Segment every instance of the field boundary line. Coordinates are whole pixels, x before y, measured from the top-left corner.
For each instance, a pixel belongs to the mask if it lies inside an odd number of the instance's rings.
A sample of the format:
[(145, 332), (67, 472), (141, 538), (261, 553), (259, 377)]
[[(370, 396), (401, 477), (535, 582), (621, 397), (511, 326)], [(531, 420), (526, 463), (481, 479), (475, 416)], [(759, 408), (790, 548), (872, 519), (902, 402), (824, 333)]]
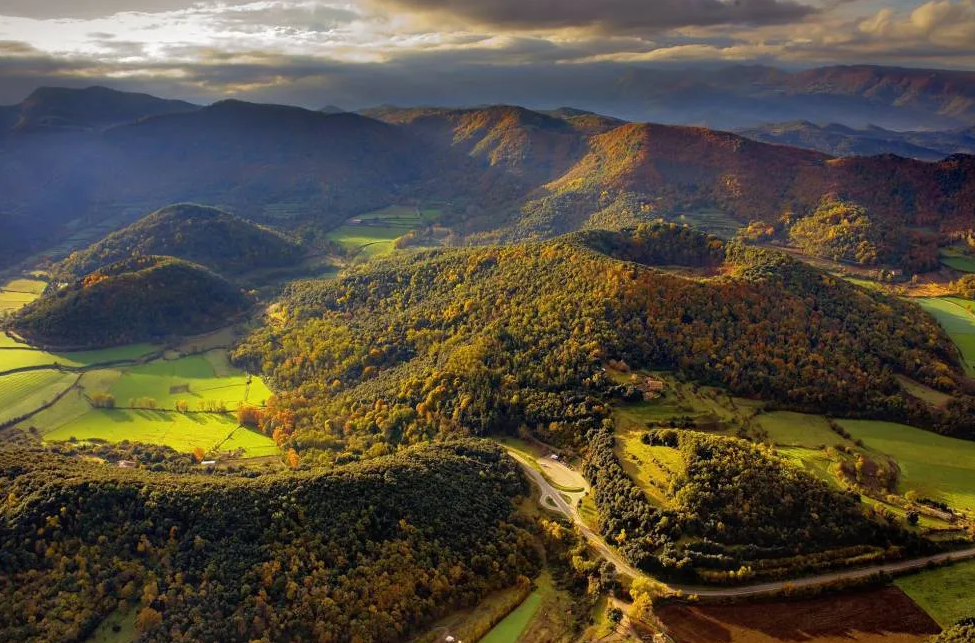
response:
[(5, 429), (30, 419), (41, 412), (51, 407), (61, 400), (70, 392), (75, 389), (82, 390), (78, 385), (84, 373), (78, 373), (73, 383), (58, 394), (50, 401), (38, 408), (22, 416), (0, 424), (0, 429)]

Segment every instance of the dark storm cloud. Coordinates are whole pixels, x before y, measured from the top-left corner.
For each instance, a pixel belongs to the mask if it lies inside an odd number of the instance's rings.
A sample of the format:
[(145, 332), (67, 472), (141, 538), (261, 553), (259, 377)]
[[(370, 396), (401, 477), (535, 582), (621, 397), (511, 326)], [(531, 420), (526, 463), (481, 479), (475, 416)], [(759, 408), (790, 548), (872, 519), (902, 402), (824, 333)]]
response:
[(532, 30), (537, 29), (588, 28), (606, 32), (624, 32), (658, 30), (689, 26), (707, 26), (727, 24), (768, 25), (794, 22), (818, 11), (813, 7), (789, 0), (475, 0), (370, 0), (374, 4), (398, 10), (447, 14), (463, 20), (504, 29)]

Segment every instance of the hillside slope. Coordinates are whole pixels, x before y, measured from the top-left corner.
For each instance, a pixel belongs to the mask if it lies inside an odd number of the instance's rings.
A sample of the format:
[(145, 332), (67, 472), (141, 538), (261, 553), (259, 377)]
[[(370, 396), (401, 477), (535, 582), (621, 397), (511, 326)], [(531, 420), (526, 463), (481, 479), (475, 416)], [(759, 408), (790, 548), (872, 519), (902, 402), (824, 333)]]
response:
[(104, 618), (118, 609), (135, 612), (140, 642), (294, 640), (395, 642), (407, 639), (425, 625), (454, 611), (473, 606), (490, 591), (516, 585), (519, 575), (532, 576), (539, 567), (531, 534), (515, 523), (512, 498), (527, 491), (516, 464), (499, 449), (485, 443), (455, 442), (413, 449), (385, 459), (328, 470), (264, 475), (253, 479), (228, 475), (155, 473), (35, 452), (0, 451), (0, 489), (6, 501), (0, 508), (0, 587), (0, 630), (8, 641), (85, 641)]
[(261, 268), (289, 265), (297, 261), (301, 255), (300, 246), (277, 232), (254, 224), (217, 209), (193, 204), (176, 204), (159, 210), (112, 234), (83, 251), (74, 253), (53, 269), (55, 273), (80, 277), (103, 266), (137, 256), (162, 255), (171, 256), (198, 264), (224, 275)]
[(13, 327), (27, 339), (45, 345), (77, 347), (95, 347), (162, 339), (172, 335), (192, 335), (220, 327), (247, 307), (247, 299), (225, 280), (199, 266), (169, 257), (146, 256), (133, 258), (106, 266), (53, 293), (40, 298), (22, 309), (13, 320)]
[[(439, 433), (509, 433), (522, 424), (548, 441), (575, 444), (607, 414), (600, 397), (616, 393), (599, 368), (604, 360), (621, 359), (635, 368), (672, 369), (691, 380), (723, 386), (738, 395), (771, 400), (784, 407), (836, 414), (907, 419), (946, 432), (975, 436), (975, 427), (962, 404), (934, 414), (900, 388), (897, 373), (942, 389), (960, 393), (966, 385), (952, 343), (936, 323), (916, 306), (855, 287), (777, 253), (744, 248), (674, 225), (650, 225), (620, 233), (597, 231), (576, 234), (541, 243), (420, 253), (381, 261), (336, 281), (296, 283), (283, 303), (286, 322), (259, 329), (236, 353), (238, 363), (267, 375), (280, 393), (265, 419), (265, 429), (305, 450), (365, 452), (372, 446), (417, 442)], [(653, 268), (674, 265), (691, 267), (692, 277)], [(342, 441), (320, 427), (324, 425), (342, 429)], [(701, 271), (715, 275), (704, 280), (694, 276)]]

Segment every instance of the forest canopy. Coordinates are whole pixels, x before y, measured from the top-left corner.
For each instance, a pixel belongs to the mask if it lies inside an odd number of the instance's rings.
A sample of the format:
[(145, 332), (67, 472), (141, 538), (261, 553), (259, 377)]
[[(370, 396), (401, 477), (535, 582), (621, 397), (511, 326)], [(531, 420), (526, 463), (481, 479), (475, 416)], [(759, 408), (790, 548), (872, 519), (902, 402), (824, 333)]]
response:
[[(776, 252), (729, 244), (675, 224), (647, 224), (624, 232), (588, 231), (547, 241), (508, 246), (418, 252), (375, 262), (334, 281), (309, 281), (291, 285), (283, 301), (284, 322), (258, 329), (237, 351), (234, 359), (251, 371), (265, 373), (279, 392), (263, 417), (263, 430), (302, 451), (315, 451), (327, 460), (379, 453), (438, 435), (510, 433), (523, 424), (547, 441), (572, 444), (603, 418), (614, 387), (600, 370), (608, 359), (624, 360), (630, 366), (673, 370), (685, 378), (725, 387), (736, 395), (760, 398), (793, 409), (904, 420), (959, 435), (972, 435), (975, 428), (962, 403), (935, 411), (903, 392), (895, 376), (904, 375), (945, 392), (962, 393), (964, 380), (953, 345), (938, 324), (916, 306), (853, 286)], [(715, 275), (704, 278), (647, 264), (689, 267)]]
[(257, 478), (161, 473), (124, 469), (40, 452), (0, 451), (0, 570), (0, 630), (12, 641), (84, 641), (104, 618), (116, 610), (136, 610), (141, 642), (290, 640), (392, 642), (403, 640), (426, 624), (457, 609), (473, 606), (491, 590), (513, 586), (521, 575), (532, 577), (541, 564), (533, 536), (514, 514), (513, 498), (528, 491), (516, 464), (490, 443), (466, 441), (423, 446), (389, 458), (325, 471), (265, 475)]
[(27, 305), (13, 320), (13, 327), (28, 340), (42, 344), (66, 347), (98, 347), (163, 339), (171, 335), (184, 336), (205, 332), (223, 326), (246, 309), (248, 302), (246, 297), (224, 279), (200, 266), (170, 257), (147, 256), (128, 259), (102, 268)]

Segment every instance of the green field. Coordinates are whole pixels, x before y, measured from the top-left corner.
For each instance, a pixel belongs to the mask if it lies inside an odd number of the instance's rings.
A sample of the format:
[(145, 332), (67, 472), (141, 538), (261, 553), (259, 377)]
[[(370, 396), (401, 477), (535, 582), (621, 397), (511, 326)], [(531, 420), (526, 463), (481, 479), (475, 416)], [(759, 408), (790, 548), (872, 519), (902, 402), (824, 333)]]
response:
[(975, 306), (975, 302), (953, 297), (942, 297), (938, 298), (922, 298), (915, 301), (935, 317), (958, 347), (962, 355), (966, 369), (969, 375), (975, 375), (975, 317), (970, 310)]
[(968, 273), (975, 273), (975, 258), (969, 256), (956, 249), (946, 248), (941, 251), (940, 259), (941, 263), (955, 270)]
[(524, 602), (509, 615), (492, 629), (481, 639), (479, 643), (516, 643), (531, 622), (542, 602), (542, 595), (540, 591), (535, 591), (526, 598)]
[(129, 401), (138, 398), (148, 397), (154, 399), (160, 409), (175, 409), (177, 400), (188, 401), (190, 410), (198, 410), (201, 401), (208, 400), (223, 402), (228, 410), (234, 410), (240, 401), (262, 406), (272, 394), (258, 377), (253, 377), (248, 385), (246, 375), (233, 369), (233, 375), (218, 378), (213, 362), (217, 359), (199, 355), (172, 360), (160, 360), (126, 369), (119, 380), (109, 390), (116, 400), (116, 407), (130, 406)]
[(220, 451), (235, 451), (239, 449), (244, 449), (244, 457), (262, 457), (279, 455), (280, 450), (273, 440), (262, 434), (245, 427), (238, 427), (225, 442), (219, 445)]
[(15, 311), (38, 298), (48, 284), (44, 281), (29, 279), (13, 279), (4, 284), (0, 289), (0, 312), (7, 311)]
[[(218, 447), (222, 452), (243, 449), (245, 458), (277, 455), (280, 451), (273, 440), (261, 434), (238, 427), (233, 413), (240, 402), (262, 406), (273, 394), (258, 377), (249, 378), (231, 365), (224, 350), (214, 349), (204, 354), (167, 360), (161, 358), (139, 365), (119, 364), (113, 367), (97, 368), (80, 373), (45, 369), (0, 375), (0, 422), (11, 420), (36, 410), (78, 381), (77, 389), (69, 392), (53, 406), (38, 413), (20, 425), (22, 429), (36, 428), (46, 441), (101, 439), (111, 442), (126, 440), (166, 445), (182, 451), (192, 451), (199, 446), (207, 452)], [(157, 353), (161, 347), (141, 344), (110, 349), (57, 355), (27, 347), (0, 350), (0, 371), (29, 366), (59, 364), (73, 368), (130, 361)], [(89, 398), (96, 393), (110, 393), (115, 397), (117, 409), (92, 409)], [(134, 399), (152, 398), (157, 409), (149, 410), (126, 409)], [(222, 403), (228, 414), (201, 413), (203, 400)], [(177, 400), (187, 401), (190, 414), (175, 413)], [(1, 340), (8, 345), (18, 345), (4, 334)]]
[[(86, 643), (133, 643), (139, 634), (135, 624), (138, 610), (134, 608), (119, 608), (104, 620), (86, 641)], [(116, 626), (120, 629), (117, 633), (113, 630)]]
[(926, 571), (897, 579), (894, 583), (909, 596), (941, 626), (946, 627), (963, 618), (975, 616), (975, 561), (966, 561), (942, 568)]
[(899, 489), (901, 493), (913, 489), (921, 496), (943, 501), (956, 508), (975, 511), (975, 443), (943, 436), (909, 426), (885, 422), (861, 420), (839, 420), (840, 424), (855, 438), (862, 439), (866, 447), (872, 450), (887, 454), (895, 458), (901, 470)]
[(392, 206), (387, 208), (353, 217), (344, 225), (330, 232), (326, 237), (347, 249), (358, 250), (360, 255), (369, 258), (393, 252), (393, 241), (422, 225), (431, 224), (439, 218), (440, 211), (435, 209), (420, 209), (410, 206)]
[(667, 507), (670, 501), (666, 493), (669, 482), (683, 469), (679, 452), (673, 448), (661, 446), (650, 446), (643, 443), (641, 439), (646, 432), (645, 428), (632, 425), (622, 427), (618, 425), (616, 436), (616, 454), (628, 476), (634, 480), (655, 504), (662, 507)]
[[(125, 440), (169, 446), (179, 451), (191, 452), (198, 447), (208, 451), (220, 444), (238, 428), (236, 419), (230, 415), (195, 413), (184, 414), (166, 411), (120, 410), (89, 409), (84, 415), (67, 422), (55, 429), (44, 434), (44, 440), (50, 442), (60, 442), (74, 439), (78, 440), (99, 439), (114, 443)], [(265, 438), (271, 444), (275, 444), (269, 438)]]
[(0, 373), (27, 367), (59, 365), (69, 367), (80, 367), (124, 361), (132, 361), (159, 350), (159, 348), (149, 344), (138, 344), (115, 348), (80, 352), (60, 353), (52, 353), (17, 343), (3, 334), (0, 346), (20, 346), (24, 348), (5, 348), (0, 351)]
[(53, 399), (72, 385), (77, 376), (69, 373), (63, 373), (53, 370), (39, 370), (0, 376), (0, 423), (4, 423), (25, 415), (39, 408)]
[(829, 446), (843, 441), (843, 438), (831, 430), (825, 416), (781, 411), (777, 411), (756, 416), (755, 421), (756, 425), (767, 432), (772, 443), (776, 445), (805, 447), (814, 449), (823, 446)]

